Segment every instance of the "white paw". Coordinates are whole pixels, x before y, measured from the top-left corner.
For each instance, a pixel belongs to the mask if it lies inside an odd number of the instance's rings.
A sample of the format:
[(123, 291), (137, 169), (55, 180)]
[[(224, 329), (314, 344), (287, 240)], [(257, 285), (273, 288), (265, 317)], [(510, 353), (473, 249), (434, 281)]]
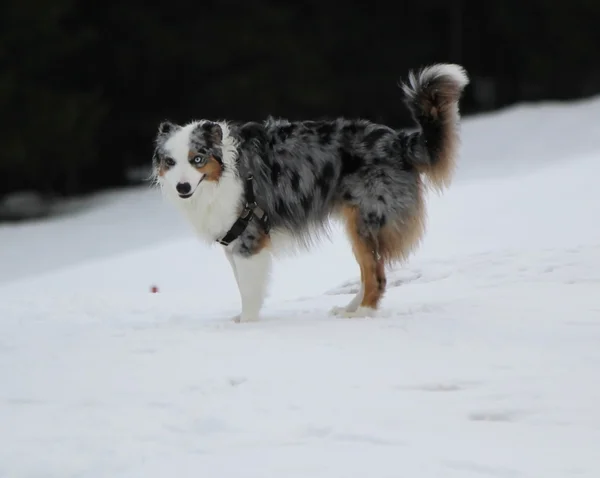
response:
[(377, 311), (375, 309), (368, 307), (359, 307), (355, 310), (351, 310), (347, 308), (343, 307), (334, 307), (330, 313), (336, 316), (345, 318), (374, 317)]
[(353, 309), (346, 307), (335, 307), (331, 309), (330, 314), (340, 317), (348, 318), (363, 317), (374, 317), (377, 311), (375, 309), (368, 307), (360, 307)]
[(345, 313), (350, 312), (350, 311), (347, 307), (335, 306), (329, 311), (330, 315), (337, 316), (341, 316)]
[(239, 315), (234, 316), (231, 320), (236, 323), (252, 322), (256, 322), (259, 320), (258, 316), (254, 315), (250, 316), (250, 315), (237, 314)]

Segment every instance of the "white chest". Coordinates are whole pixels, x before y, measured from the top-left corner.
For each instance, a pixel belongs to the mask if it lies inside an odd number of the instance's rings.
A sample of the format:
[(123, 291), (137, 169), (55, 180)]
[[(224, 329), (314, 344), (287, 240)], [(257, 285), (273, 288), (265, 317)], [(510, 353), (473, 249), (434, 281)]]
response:
[(202, 184), (196, 194), (188, 200), (182, 200), (178, 198), (173, 198), (181, 211), (200, 238), (211, 243), (226, 233), (237, 219), (239, 205), (243, 189), (239, 179), (235, 177), (224, 177), (217, 183), (210, 183)]

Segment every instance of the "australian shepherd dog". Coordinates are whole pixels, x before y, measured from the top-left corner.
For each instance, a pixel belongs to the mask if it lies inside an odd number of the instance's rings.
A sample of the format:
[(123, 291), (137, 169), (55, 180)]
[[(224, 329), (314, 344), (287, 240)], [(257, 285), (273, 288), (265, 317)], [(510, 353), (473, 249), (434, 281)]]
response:
[(158, 126), (153, 159), (153, 177), (164, 193), (181, 211), (200, 237), (223, 248), (237, 283), (241, 300), (241, 312), (234, 321), (258, 321), (268, 286), (272, 256), (292, 245), (307, 248), (323, 233), (327, 233), (331, 219), (342, 220), (360, 269), (361, 285), (359, 292), (346, 306), (333, 308), (332, 314), (345, 317), (372, 316), (378, 308), (386, 287), (385, 266), (407, 259), (424, 235), (425, 214), (424, 195), (426, 185), (441, 191), (450, 184), (459, 146), (459, 100), (469, 80), (463, 67), (452, 64), (435, 64), (410, 73), (406, 82), (401, 84), (406, 103), (418, 128), (413, 131), (396, 129), (362, 119), (339, 119), (316, 121), (291, 121), (269, 118), (261, 122), (234, 123), (227, 121), (197, 120), (181, 126), (165, 120)]

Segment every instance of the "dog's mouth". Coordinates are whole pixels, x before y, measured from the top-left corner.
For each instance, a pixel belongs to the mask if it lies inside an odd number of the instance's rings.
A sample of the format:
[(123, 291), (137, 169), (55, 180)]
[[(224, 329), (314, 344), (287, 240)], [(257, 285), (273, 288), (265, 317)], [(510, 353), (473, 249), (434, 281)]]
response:
[(188, 199), (192, 197), (200, 184), (205, 178), (206, 176), (204, 175), (198, 182), (196, 186), (190, 193), (184, 194), (179, 194), (179, 197), (182, 199)]

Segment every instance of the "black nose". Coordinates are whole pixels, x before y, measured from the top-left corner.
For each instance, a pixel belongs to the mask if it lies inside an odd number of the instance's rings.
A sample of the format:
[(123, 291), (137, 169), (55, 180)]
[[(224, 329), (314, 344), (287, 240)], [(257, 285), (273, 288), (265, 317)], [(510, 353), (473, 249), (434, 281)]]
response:
[(190, 183), (184, 182), (186, 183), (179, 183), (176, 185), (176, 189), (179, 194), (187, 194), (191, 191), (191, 187)]

